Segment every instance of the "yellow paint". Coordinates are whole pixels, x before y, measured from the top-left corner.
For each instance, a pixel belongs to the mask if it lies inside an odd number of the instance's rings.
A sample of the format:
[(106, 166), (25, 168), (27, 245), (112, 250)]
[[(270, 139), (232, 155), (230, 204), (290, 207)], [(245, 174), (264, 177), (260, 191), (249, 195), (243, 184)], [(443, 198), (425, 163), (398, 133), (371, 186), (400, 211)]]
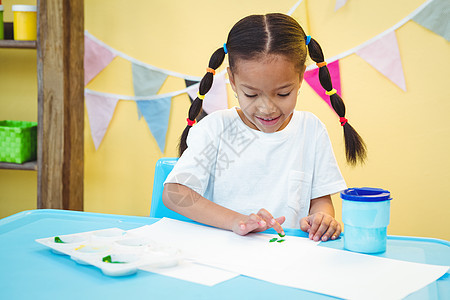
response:
[[(386, 188), (392, 192), (391, 223), (388, 228), (388, 234), (433, 237), (450, 240), (450, 203), (447, 188), (450, 176), (450, 124), (447, 120), (450, 112), (447, 70), (450, 66), (449, 44), (445, 39), (411, 21), (396, 31), (408, 92), (403, 91), (356, 55), (351, 55), (340, 61), (343, 98), (347, 107), (347, 118), (363, 137), (368, 145), (369, 158), (365, 166), (353, 168), (346, 166), (343, 148), (342, 131), (338, 118), (305, 82), (302, 86), (297, 109), (310, 111), (317, 115), (327, 126), (340, 167), (349, 187), (365, 186)], [(236, 21), (250, 13), (286, 12), (297, 0), (285, 1), (210, 1), (136, 1), (131, 5), (118, 0), (85, 1), (85, 29), (109, 45), (141, 61), (163, 68), (195, 76), (202, 76), (211, 54), (225, 42), (229, 30)], [(85, 211), (145, 216), (149, 214), (155, 162), (161, 157), (175, 157), (179, 137), (186, 124), (189, 101), (185, 94), (173, 98), (165, 151), (161, 153), (144, 120), (138, 120), (135, 102), (119, 101), (105, 137), (97, 152), (93, 145), (87, 115), (85, 125)], [(331, 57), (360, 44), (394, 25), (422, 4), (424, 0), (381, 1), (364, 0), (352, 1), (334, 13), (335, 1), (321, 0), (305, 0), (293, 15), (321, 45), (327, 58)], [(30, 74), (35, 70), (20, 61), (24, 59), (31, 61), (36, 58), (30, 50), (0, 50), (0, 118), (16, 118), (35, 121), (34, 95), (25, 107), (11, 104), (22, 100), (25, 89), (35, 88), (35, 82)], [(35, 208), (36, 173), (0, 170), (0, 212), (2, 217), (21, 210)], [(117, 58), (87, 86), (93, 90), (132, 95), (131, 64), (123, 59)], [(161, 93), (179, 90), (185, 87), (183, 79), (169, 77), (161, 88)], [(333, 198), (338, 219), (341, 215), (341, 201), (336, 194)], [(3, 69), (22, 76), (20, 83), (12, 81)], [(229, 106), (238, 104), (229, 88)], [(11, 55), (15, 58), (13, 63), (9, 63)], [(11, 85), (22, 88), (16, 91)]]
[(75, 250), (80, 250), (84, 248), (85, 247), (87, 246), (85, 245), (80, 245), (80, 246), (74, 249)]

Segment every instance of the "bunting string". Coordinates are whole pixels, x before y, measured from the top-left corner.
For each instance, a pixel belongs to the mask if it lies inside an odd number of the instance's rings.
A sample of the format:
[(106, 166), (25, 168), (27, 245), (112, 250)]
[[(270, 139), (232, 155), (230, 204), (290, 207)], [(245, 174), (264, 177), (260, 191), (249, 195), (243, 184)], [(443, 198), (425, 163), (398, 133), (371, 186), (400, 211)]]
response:
[[(339, 54), (326, 60), (328, 62), (333, 62), (339, 60), (357, 52), (367, 46), (380, 39), (392, 32), (398, 29), (409, 21), (417, 15), (423, 10), (431, 3), (436, 0), (428, 0), (425, 2), (410, 14), (393, 26), (369, 40), (353, 48)], [(318, 67), (314, 64), (308, 66), (306, 70), (312, 70)]]
[(287, 15), (292, 16), (292, 15), (298, 7), (303, 1), (304, 0), (299, 0), (299, 1), (295, 3), (293, 7), (288, 11)]
[[(108, 97), (117, 98), (121, 100), (130, 101), (134, 101), (141, 100), (146, 101), (155, 100), (169, 97), (173, 97), (177, 96), (181, 94), (188, 93), (189, 90), (198, 90), (199, 83), (195, 83), (197, 84), (192, 85), (181, 90), (171, 92), (162, 94), (143, 96), (133, 96), (118, 94), (104, 92), (96, 91), (86, 88), (85, 89), (85, 94)], [(225, 69), (215, 75), (216, 76), (220, 76), (225, 74), (227, 70)], [(199, 81), (198, 79), (194, 81)]]
[(145, 63), (134, 58), (108, 45), (91, 34), (85, 29), (85, 36), (93, 40), (117, 56), (121, 57), (137, 65), (139, 65), (151, 70), (162, 73), (166, 74), (166, 75), (185, 79), (195, 81), (200, 81), (201, 77), (189, 75), (184, 74), (169, 70), (164, 69)]

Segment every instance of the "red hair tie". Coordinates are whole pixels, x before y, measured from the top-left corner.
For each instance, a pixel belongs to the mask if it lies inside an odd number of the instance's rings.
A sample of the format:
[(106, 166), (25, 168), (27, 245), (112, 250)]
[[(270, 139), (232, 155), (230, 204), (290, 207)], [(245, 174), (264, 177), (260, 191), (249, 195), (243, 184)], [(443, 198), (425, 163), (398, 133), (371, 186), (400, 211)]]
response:
[(340, 117), (340, 121), (342, 127), (343, 126), (347, 123), (348, 120), (344, 117)]
[(195, 120), (190, 120), (189, 118), (185, 119), (187, 120), (188, 126), (192, 127), (195, 123), (197, 121)]

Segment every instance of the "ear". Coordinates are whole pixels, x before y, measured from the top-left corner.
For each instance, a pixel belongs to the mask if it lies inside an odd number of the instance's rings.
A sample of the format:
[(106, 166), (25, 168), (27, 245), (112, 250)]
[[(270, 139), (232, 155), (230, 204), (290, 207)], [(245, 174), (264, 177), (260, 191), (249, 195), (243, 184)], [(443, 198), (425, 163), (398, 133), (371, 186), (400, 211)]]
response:
[(227, 71), (230, 83), (233, 90), (237, 95), (237, 93), (235, 83), (234, 76), (230, 68), (231, 67), (227, 67)]

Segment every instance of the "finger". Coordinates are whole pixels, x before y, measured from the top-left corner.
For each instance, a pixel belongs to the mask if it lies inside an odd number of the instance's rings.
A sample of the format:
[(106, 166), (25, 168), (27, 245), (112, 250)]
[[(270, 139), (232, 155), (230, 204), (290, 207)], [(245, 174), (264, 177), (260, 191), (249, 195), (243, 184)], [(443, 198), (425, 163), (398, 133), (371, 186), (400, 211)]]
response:
[(315, 214), (311, 216), (309, 216), (311, 224), (311, 227), (309, 233), (309, 238), (312, 239), (315, 235), (322, 221), (323, 217), (323, 215), (321, 214)]
[(341, 227), (340, 223), (337, 223), (337, 227), (335, 232), (331, 237), (332, 240), (334, 240), (338, 238), (340, 236), (341, 232)]
[(311, 227), (311, 225), (309, 223), (309, 217), (305, 217), (300, 220), (300, 229), (305, 232), (309, 232), (309, 231)]
[(259, 215), (266, 224), (267, 228), (269, 228), (273, 226), (276, 222), (276, 221), (270, 213), (265, 209), (260, 209), (258, 212), (258, 217)]
[(314, 241), (319, 241), (323, 235), (327, 230), (331, 222), (331, 220), (325, 217), (322, 220), (321, 224), (316, 232), (314, 236)]
[(259, 216), (263, 218), (266, 222), (267, 224), (267, 228), (273, 227), (277, 233), (284, 236), (285, 234), (283, 229), (279, 222), (265, 209), (261, 209), (258, 213)]
[(275, 219), (281, 226), (285, 221), (287, 219), (283, 216), (279, 217)]
[(240, 235), (245, 235), (247, 233), (246, 229), (246, 225), (244, 221), (240, 221), (238, 227), (238, 231), (236, 232)]
[(259, 216), (258, 215), (253, 213), (253, 214), (250, 215), (248, 221), (247, 219), (247, 224), (250, 224), (255, 223), (259, 225), (260, 226), (264, 226), (266, 225), (264, 220)]
[(329, 224), (329, 226), (326, 232), (324, 233), (322, 237), (322, 241), (326, 241), (334, 235), (337, 229), (337, 227), (338, 223), (334, 220)]

